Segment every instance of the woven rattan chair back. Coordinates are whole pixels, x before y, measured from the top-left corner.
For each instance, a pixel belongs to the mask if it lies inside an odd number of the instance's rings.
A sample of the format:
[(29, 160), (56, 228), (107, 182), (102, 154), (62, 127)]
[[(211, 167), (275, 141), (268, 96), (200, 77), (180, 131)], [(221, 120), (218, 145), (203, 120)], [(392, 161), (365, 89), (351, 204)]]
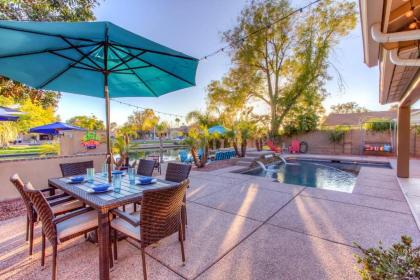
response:
[(19, 193), (21, 197), (24, 202), (25, 206), (27, 210), (28, 217), (31, 218), (33, 217), (33, 210), (32, 205), (30, 199), (27, 195), (24, 190), (24, 184), (22, 180), (20, 178), (18, 174), (15, 174), (10, 177), (10, 180), (15, 187)]
[(171, 162), (167, 164), (167, 167), (165, 176), (165, 180), (176, 182), (181, 182), (187, 179), (188, 179), (191, 169), (191, 164), (173, 163)]
[(183, 200), (189, 180), (185, 180), (176, 187), (160, 190), (146, 190), (143, 194), (142, 205), (140, 213), (141, 223), (141, 236), (142, 246), (145, 247), (179, 231), (181, 226), (181, 209), (183, 202)]
[(65, 163), (60, 164), (60, 168), (63, 176), (64, 177), (79, 175), (85, 174), (87, 168), (93, 168), (94, 166), (93, 161), (87, 161), (83, 162)]
[(138, 167), (137, 172), (138, 175), (147, 176), (152, 176), (155, 165), (155, 161), (153, 160), (140, 159)]
[(26, 194), (30, 199), (32, 204), (36, 211), (42, 223), (42, 228), (45, 235), (52, 244), (57, 244), (57, 235), (56, 228), (53, 222), (54, 216), (53, 212), (44, 196), (41, 191), (34, 189), (30, 182), (24, 185), (24, 190)]

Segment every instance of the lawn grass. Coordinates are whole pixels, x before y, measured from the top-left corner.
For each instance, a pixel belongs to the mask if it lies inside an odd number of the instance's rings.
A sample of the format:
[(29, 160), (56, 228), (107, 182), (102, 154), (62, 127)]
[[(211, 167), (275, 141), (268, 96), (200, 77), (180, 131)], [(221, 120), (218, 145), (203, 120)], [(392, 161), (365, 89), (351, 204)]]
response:
[(56, 144), (42, 144), (44, 145), (39, 145), (35, 146), (25, 145), (11, 146), (6, 148), (0, 149), (0, 155), (14, 155), (35, 154), (57, 154), (58, 152), (58, 145)]

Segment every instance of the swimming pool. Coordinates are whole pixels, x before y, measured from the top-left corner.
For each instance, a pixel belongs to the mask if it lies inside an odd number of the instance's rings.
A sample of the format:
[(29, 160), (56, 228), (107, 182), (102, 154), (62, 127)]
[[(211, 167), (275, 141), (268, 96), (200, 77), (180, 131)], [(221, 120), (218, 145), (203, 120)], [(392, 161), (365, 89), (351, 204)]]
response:
[(279, 162), (265, 166), (265, 168), (259, 167), (248, 170), (241, 173), (250, 175), (273, 178), (282, 183), (292, 184), (338, 191), (351, 193), (354, 187), (359, 170), (363, 166), (382, 168), (392, 168), (388, 163), (362, 162), (333, 160), (301, 159), (290, 158), (292, 159), (287, 159), (287, 163)]

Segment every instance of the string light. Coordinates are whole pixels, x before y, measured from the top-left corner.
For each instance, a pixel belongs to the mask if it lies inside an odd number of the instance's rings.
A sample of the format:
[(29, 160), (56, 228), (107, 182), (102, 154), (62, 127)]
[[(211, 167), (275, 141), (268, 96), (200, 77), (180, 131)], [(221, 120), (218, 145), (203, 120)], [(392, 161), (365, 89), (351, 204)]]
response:
[[(297, 13), (302, 13), (304, 9), (310, 8), (312, 6), (323, 0), (315, 0), (304, 6), (294, 10), (288, 14), (270, 23), (263, 27), (252, 32), (247, 35), (242, 37), (235, 41), (230, 44), (224, 46), (204, 56), (199, 59), (200, 61), (205, 60), (218, 54), (225, 51), (227, 49), (231, 49), (233, 45), (240, 44), (244, 43), (246, 39), (260, 32), (270, 29), (274, 25), (283, 21)], [(151, 109), (128, 103), (117, 100), (111, 100), (120, 104), (132, 107), (138, 110), (144, 110)], [(166, 115), (174, 117), (180, 117), (185, 118), (185, 115), (169, 113), (153, 110), (159, 114)]]
[(159, 111), (155, 110), (151, 108), (142, 107), (134, 104), (128, 103), (113, 99), (110, 99), (114, 102), (118, 103), (122, 105), (124, 105), (135, 108), (138, 110), (152, 110), (156, 113), (160, 114), (174, 117), (178, 117), (185, 118), (186, 116), (186, 115), (170, 113)]
[(242, 37), (235, 41), (230, 44), (224, 46), (200, 58), (199, 60), (206, 60), (210, 57), (214, 56), (222, 52), (226, 49), (230, 49), (234, 45), (239, 44), (237, 43), (242, 43), (248, 38), (258, 33), (266, 30), (271, 28), (272, 26), (285, 20), (290, 17), (299, 12), (301, 13), (306, 9), (322, 1), (323, 0), (315, 0), (304, 6), (294, 10), (288, 14), (278, 19), (267, 25), (252, 32), (247, 35)]

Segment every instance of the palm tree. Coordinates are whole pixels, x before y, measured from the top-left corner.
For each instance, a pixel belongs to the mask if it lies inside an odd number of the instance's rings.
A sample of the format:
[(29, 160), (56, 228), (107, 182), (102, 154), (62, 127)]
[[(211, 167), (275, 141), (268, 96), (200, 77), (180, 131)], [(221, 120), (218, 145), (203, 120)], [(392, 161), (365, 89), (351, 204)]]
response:
[[(207, 162), (208, 157), (209, 145), (209, 141), (211, 137), (208, 132), (208, 128), (216, 124), (216, 119), (207, 111), (203, 113), (199, 111), (192, 111), (187, 114), (186, 119), (187, 122), (192, 124), (192, 128), (190, 130), (188, 134), (188, 140), (185, 142), (190, 145), (192, 155), (195, 163), (199, 167), (204, 167)], [(198, 153), (200, 148), (202, 151), (201, 159), (200, 160)]]
[(158, 137), (159, 137), (160, 147), (160, 162), (163, 162), (163, 139), (164, 135), (168, 132), (169, 126), (169, 124), (168, 123), (163, 121), (163, 122), (158, 123), (155, 127), (155, 131)]
[(176, 116), (175, 121), (176, 122), (178, 129), (179, 127), (180, 119), (177, 117)]

